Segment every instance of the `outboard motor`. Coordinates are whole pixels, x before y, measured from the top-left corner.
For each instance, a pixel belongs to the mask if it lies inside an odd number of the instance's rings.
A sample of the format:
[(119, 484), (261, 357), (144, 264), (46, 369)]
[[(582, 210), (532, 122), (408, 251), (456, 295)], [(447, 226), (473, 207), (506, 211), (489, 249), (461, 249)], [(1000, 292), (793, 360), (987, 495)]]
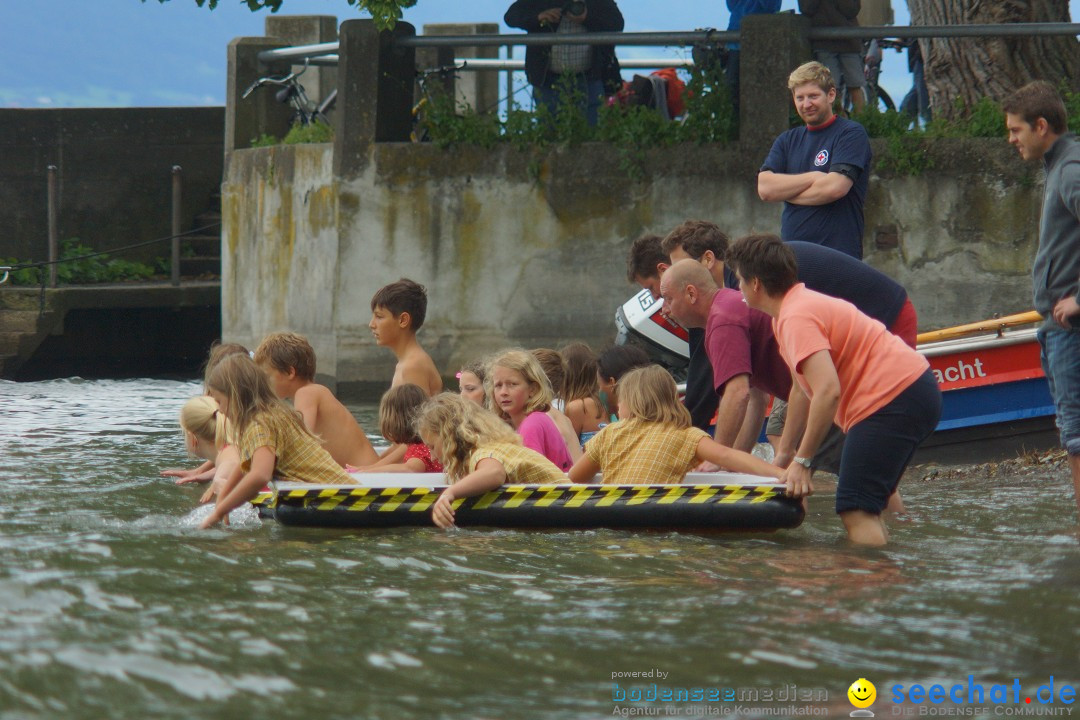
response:
[(653, 361), (669, 370), (677, 380), (685, 379), (689, 356), (688, 331), (661, 313), (662, 300), (653, 298), (648, 290), (644, 289), (617, 309), (615, 319), (617, 330), (616, 345), (634, 344), (642, 348)]

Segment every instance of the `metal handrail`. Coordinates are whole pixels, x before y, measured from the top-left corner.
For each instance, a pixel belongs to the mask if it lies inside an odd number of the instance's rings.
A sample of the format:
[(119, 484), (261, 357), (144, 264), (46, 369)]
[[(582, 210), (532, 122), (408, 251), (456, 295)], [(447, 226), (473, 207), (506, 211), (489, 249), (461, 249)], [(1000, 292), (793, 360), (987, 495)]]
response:
[[(395, 42), (402, 47), (464, 47), (543, 46), (592, 44), (628, 46), (690, 46), (701, 43), (738, 41), (740, 33), (736, 31), (709, 30), (667, 32), (612, 32), (573, 34), (502, 34), (397, 37)], [(806, 35), (811, 40), (858, 38), (949, 38), (1043, 36), (1080, 36), (1080, 23), (1006, 23), (996, 24), (894, 26), (872, 26), (849, 28), (810, 28)], [(314, 64), (329, 64), (314, 59), (338, 53), (338, 42), (263, 50), (258, 55), (259, 61), (266, 63), (277, 61), (312, 58)]]

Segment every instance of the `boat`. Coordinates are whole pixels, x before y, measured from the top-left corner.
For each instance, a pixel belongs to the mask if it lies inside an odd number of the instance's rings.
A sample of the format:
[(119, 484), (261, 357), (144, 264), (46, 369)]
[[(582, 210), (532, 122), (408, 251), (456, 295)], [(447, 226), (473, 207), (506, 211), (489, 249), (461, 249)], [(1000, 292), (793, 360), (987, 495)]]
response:
[[(927, 358), (943, 393), (943, 413), (935, 432), (919, 447), (914, 462), (970, 463), (1004, 459), (1026, 452), (1048, 449), (1057, 445), (1053, 403), (1041, 365), (1035, 325), (1043, 320), (1037, 312), (1030, 311), (919, 334), (916, 349)], [(672, 331), (673, 322), (661, 314), (662, 304), (645, 289), (625, 302), (616, 312), (617, 342), (640, 345), (656, 362), (670, 369), (677, 378), (684, 373), (690, 352), (685, 333)]]
[[(710, 531), (769, 531), (799, 527), (804, 518), (803, 503), (784, 495), (784, 485), (756, 476), (722, 472), (718, 473), (689, 473), (681, 484), (653, 485), (557, 484), (545, 485), (507, 484), (492, 492), (454, 501), (456, 525), (463, 527), (588, 529), (601, 528), (647, 530)], [(275, 482), (253, 501), (262, 516), (287, 526), (357, 528), (432, 527), (430, 510), (445, 487), (443, 473), (355, 474), (360, 485), (321, 485)]]
[(1040, 359), (1040, 347), (1036, 338), (1037, 328), (1030, 326), (1043, 320), (1037, 313), (1032, 311), (920, 334), (917, 348), (928, 360), (942, 390), (943, 402), (942, 416), (934, 433), (920, 447), (914, 459), (918, 462), (975, 462), (1013, 457), (1024, 452), (1047, 449), (1056, 446), (1055, 409)]

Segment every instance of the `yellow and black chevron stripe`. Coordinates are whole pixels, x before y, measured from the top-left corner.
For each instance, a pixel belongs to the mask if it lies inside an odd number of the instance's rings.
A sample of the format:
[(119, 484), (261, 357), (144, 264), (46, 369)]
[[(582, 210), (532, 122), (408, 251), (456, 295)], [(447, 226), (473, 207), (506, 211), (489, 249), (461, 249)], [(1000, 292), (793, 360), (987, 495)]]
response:
[[(576, 485), (505, 485), (500, 489), (479, 496), (454, 500), (453, 507), (478, 511), (496, 508), (514, 508), (518, 507), (584, 509), (592, 507), (630, 506), (646, 504), (665, 505), (676, 503), (698, 504), (703, 503), (760, 503), (780, 495), (778, 486), (704, 485)], [(427, 512), (440, 496), (442, 488), (381, 488), (337, 486), (333, 488), (293, 489), (278, 494), (268, 502), (275, 507), (281, 504), (298, 505), (311, 510), (323, 511), (336, 510), (391, 512)]]
[[(493, 492), (453, 501), (458, 525), (576, 527), (647, 527), (768, 528), (797, 526), (802, 520), (802, 505), (783, 496), (781, 487), (774, 485), (507, 485)], [(381, 488), (344, 486), (282, 489), (269, 499), (255, 498), (263, 515), (272, 512), (279, 521), (290, 524), (366, 527), (364, 526), (430, 525), (430, 509), (442, 492), (442, 488)]]

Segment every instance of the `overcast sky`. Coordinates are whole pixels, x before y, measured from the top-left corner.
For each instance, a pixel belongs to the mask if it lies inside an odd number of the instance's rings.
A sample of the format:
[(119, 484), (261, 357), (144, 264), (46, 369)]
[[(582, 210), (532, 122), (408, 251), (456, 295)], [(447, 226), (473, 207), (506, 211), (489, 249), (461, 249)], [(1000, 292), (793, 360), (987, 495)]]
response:
[[(239, 0), (222, 0), (214, 12), (197, 6), (194, 0), (149, 1), (131, 0), (0, 0), (0, 25), (4, 30), (0, 51), (0, 65), (9, 69), (0, 86), (0, 107), (94, 107), (224, 105), (226, 46), (233, 37), (263, 35), (266, 12), (253, 13)], [(723, 0), (618, 0), (628, 31), (685, 30), (708, 27), (726, 28), (729, 16)], [(515, 32), (500, 23), (510, 0), (469, 0), (463, 3), (446, 0), (419, 0), (417, 7), (407, 10), (404, 18), (419, 28), (426, 23), (455, 22), (499, 22), (503, 32)], [(362, 16), (344, 0), (285, 0), (282, 14), (328, 14), (343, 20)], [(882, 86), (898, 100), (912, 84), (903, 53), (887, 51)], [(684, 51), (674, 49), (622, 48), (619, 55), (655, 57)], [(908, 25), (909, 19), (905, 0), (892, 0), (896, 25)], [(782, 9), (795, 9), (797, 0), (782, 0)], [(1080, 0), (1070, 0), (1076, 18)]]

